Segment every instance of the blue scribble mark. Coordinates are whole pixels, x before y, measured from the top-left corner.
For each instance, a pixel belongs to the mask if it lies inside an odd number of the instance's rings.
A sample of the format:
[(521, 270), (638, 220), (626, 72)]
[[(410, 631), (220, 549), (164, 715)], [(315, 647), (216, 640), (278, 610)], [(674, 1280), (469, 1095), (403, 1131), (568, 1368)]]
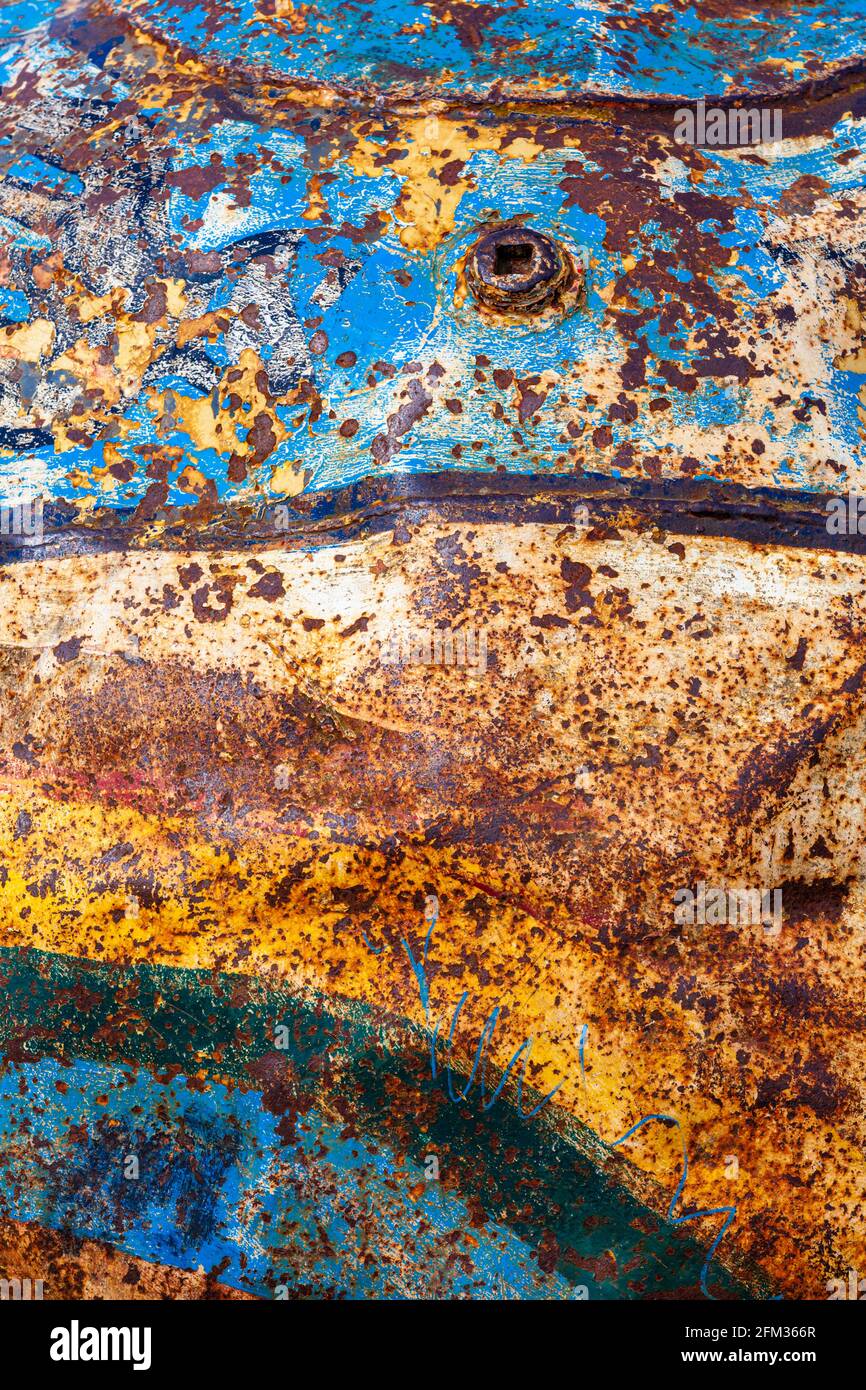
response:
[(584, 1090), (586, 1092), (585, 1053), (585, 1049), (588, 1036), (588, 1025), (584, 1024), (581, 1029), (578, 1046), (579, 1058), (582, 1079)]
[[(446, 1083), (450, 1099), (455, 1102), (467, 1100), (478, 1077), (482, 1112), (490, 1110), (501, 1094), (518, 1059), (523, 1058), (523, 1063), (517, 1078), (517, 1111), (523, 1119), (531, 1119), (545, 1107), (564, 1083), (560, 1082), (531, 1110), (523, 1111), (522, 1088), (534, 1035), (530, 1035), (513, 1054), (492, 1094), (488, 1099), (483, 1061), (486, 1050), (493, 1037), (500, 1013), (498, 1004), (492, 1009), (483, 1026), (469, 1077), (462, 1090), (456, 1092), (450, 1062), (446, 1066)], [(718, 1247), (737, 1217), (736, 1204), (675, 1214), (688, 1177), (688, 1153), (681, 1123), (676, 1117), (660, 1113), (653, 1113), (645, 1116), (611, 1144), (611, 1148), (619, 1148), (650, 1123), (657, 1122), (677, 1129), (682, 1143), (682, 1170), (668, 1208), (667, 1219), (674, 1225), (681, 1225), (711, 1216), (721, 1215), (725, 1218), (719, 1231), (708, 1250), (700, 1274), (700, 1286), (704, 1296), (715, 1302), (707, 1283), (709, 1268)], [(417, 982), (426, 1023), (430, 1025), (430, 996), (426, 970), (428, 947), (439, 910), (426, 935), (421, 961), (417, 961), (406, 937), (401, 939)], [(582, 1084), (586, 1092), (586, 1047), (589, 1034), (588, 1025), (583, 1024), (579, 1035), (578, 1052)], [(431, 1072), (435, 1080), (438, 1074), (436, 1048), (439, 1036), (440, 1020), (436, 1020), (430, 1033)], [(459, 1017), (469, 993), (464, 990), (455, 1008), (446, 1044), (451, 1050)]]
[[(490, 1110), (496, 1102), (519, 1058), (524, 1057), (517, 1079), (517, 1110), (523, 1119), (531, 1119), (544, 1108), (564, 1082), (559, 1083), (531, 1110), (523, 1111), (522, 1094), (526, 1070), (535, 1035), (528, 1036), (511, 1057), (491, 1097), (486, 1100), (487, 1090), (483, 1057), (494, 1034), (500, 1013), (500, 1006), (496, 1004), (486, 1019), (478, 1043), (470, 1076), (462, 1091), (455, 1094), (451, 1064), (446, 1065), (447, 1088), (450, 1099), (456, 1102), (468, 1099), (480, 1068), (479, 1086), (482, 1112)], [(421, 961), (417, 961), (406, 938), (400, 938), (417, 982), (425, 1018), (429, 1028), (431, 1022), (429, 1005), (430, 999), (426, 968), (430, 940), (438, 918), (438, 907), (425, 937)], [(439, 1073), (436, 1051), (439, 1034), (440, 1020), (436, 1020), (430, 1032), (431, 1074), (435, 1080)], [(460, 1014), (469, 992), (464, 990), (455, 1008), (447, 1041), (449, 1052), (453, 1046), (454, 1036)]]
[[(722, 1239), (737, 1217), (737, 1205), (694, 1211), (675, 1215), (675, 1210), (687, 1181), (688, 1171), (688, 1154), (681, 1123), (674, 1116), (658, 1113), (653, 1113), (645, 1116), (618, 1138), (610, 1143), (610, 1147), (615, 1148), (624, 1144), (649, 1123), (658, 1122), (668, 1127), (675, 1127), (679, 1133), (682, 1145), (682, 1171), (667, 1212), (667, 1219), (674, 1225), (682, 1225), (708, 1216), (723, 1215), (725, 1219), (716, 1237), (709, 1248), (701, 1270), (700, 1283), (702, 1291), (707, 1298), (716, 1301), (706, 1283), (710, 1263)], [(585, 1049), (588, 1031), (585, 1024), (580, 1035), (579, 1056), (582, 1080), (586, 1088)]]
[[(559, 1082), (530, 1112), (522, 1109), (522, 1088), (529, 1056), (535, 1038), (531, 1034), (515, 1052), (505, 1068), (498, 1085), (489, 1100), (485, 1100), (486, 1088), (483, 1066), (480, 1079), (481, 1109), (486, 1111), (492, 1108), (508, 1080), (512, 1068), (520, 1057), (525, 1054), (522, 1066), (517, 1079), (517, 1098), (516, 1109), (523, 1119), (529, 1119), (539, 1113), (563, 1084)], [(464, 1100), (468, 1098), (485, 1051), (494, 1034), (500, 1011), (498, 1004), (488, 1016), (481, 1033), (471, 1072), (465, 1088), (455, 1096), (450, 1063), (446, 1068), (448, 1093), (452, 1101)], [(451, 1048), (459, 1015), (468, 994), (465, 990), (455, 1009), (448, 1038), (449, 1049)], [(434, 1040), (438, 1030), (438, 1022), (434, 1031)]]
[(681, 1124), (676, 1118), (661, 1114), (651, 1114), (646, 1116), (623, 1135), (612, 1143), (610, 1147), (617, 1147), (625, 1143), (647, 1124), (657, 1121), (668, 1126), (675, 1126), (681, 1136), (683, 1165), (681, 1175), (668, 1210), (668, 1220), (674, 1225), (679, 1225), (713, 1215), (724, 1215), (725, 1219), (717, 1236), (709, 1248), (700, 1275), (701, 1288), (706, 1297), (713, 1299), (706, 1282), (709, 1266), (717, 1247), (737, 1216), (737, 1206), (706, 1209), (675, 1215), (675, 1209), (686, 1183), (688, 1172), (688, 1155)]

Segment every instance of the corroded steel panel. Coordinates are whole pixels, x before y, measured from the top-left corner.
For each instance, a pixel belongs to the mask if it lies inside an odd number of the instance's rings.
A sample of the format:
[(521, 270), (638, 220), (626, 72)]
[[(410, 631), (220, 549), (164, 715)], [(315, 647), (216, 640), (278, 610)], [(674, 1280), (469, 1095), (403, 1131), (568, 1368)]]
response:
[[(749, 484), (833, 489), (862, 470), (863, 96), (858, 86), (815, 98), (804, 81), (783, 98), (783, 139), (755, 149), (678, 143), (673, 104), (497, 105), (467, 112), (440, 102), (401, 104), (251, 84), (226, 72), (219, 83), (144, 30), (76, 7), (10, 44), (4, 56), (6, 161), (0, 204), (8, 232), (0, 442), (32, 455), (31, 477), (83, 505), (139, 506), (147, 517), (163, 505), (287, 496), (393, 470), (495, 469), (597, 473), (626, 477), (709, 477)], [(586, 281), (580, 300), (519, 317), (479, 307), (467, 284), (467, 262), (479, 236), (514, 222), (559, 241)]]
[[(833, 1280), (863, 1265), (863, 857), (866, 546), (855, 506), (864, 460), (866, 136), (861, 5), (298, 4), (31, 3), (0, 7), (0, 479), (16, 504), (0, 555), (0, 1264), (58, 1297), (824, 1297)], [(730, 138), (739, 95), (775, 111), (782, 123), (744, 145)], [(725, 142), (682, 140), (683, 111), (724, 115)]]
[(374, 0), (359, 6), (326, 0), (312, 6), (289, 0), (109, 0), (101, 8), (127, 17), (132, 24), (193, 56), (244, 67), (258, 79), (283, 78), (369, 99), (371, 94), (393, 97), (534, 97), (552, 102), (591, 93), (619, 98), (670, 96), (698, 97), (735, 92), (783, 93), (798, 82), (815, 82), (862, 69), (863, 0), (797, 0), (779, 5), (778, 0), (675, 0), (661, 5), (655, 0), (586, 0), (524, 0), (517, 4), (453, 0)]

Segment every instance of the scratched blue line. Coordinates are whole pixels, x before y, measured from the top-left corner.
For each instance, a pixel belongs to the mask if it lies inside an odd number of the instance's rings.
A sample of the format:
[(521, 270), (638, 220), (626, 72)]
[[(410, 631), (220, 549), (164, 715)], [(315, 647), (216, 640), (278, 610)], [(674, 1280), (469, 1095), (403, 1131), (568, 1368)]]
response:
[[(721, 1215), (725, 1218), (719, 1231), (708, 1250), (700, 1274), (700, 1287), (706, 1298), (716, 1301), (706, 1282), (710, 1265), (721, 1242), (737, 1217), (737, 1205), (674, 1214), (688, 1178), (688, 1153), (681, 1122), (675, 1117), (656, 1112), (644, 1116), (620, 1137), (610, 1143), (611, 1148), (620, 1147), (647, 1125), (654, 1122), (676, 1127), (682, 1144), (682, 1171), (666, 1215), (671, 1224), (679, 1226), (710, 1216)], [(517, 1083), (517, 1110), (525, 1120), (539, 1113), (564, 1083), (560, 1082), (528, 1113), (522, 1109), (522, 1086), (534, 1035), (530, 1035), (514, 1053), (491, 1097), (487, 1101), (482, 1059), (494, 1033), (500, 1010), (497, 1004), (488, 1016), (479, 1039), (470, 1076), (463, 1089), (455, 1094), (451, 1064), (445, 1069), (449, 1098), (455, 1102), (467, 1100), (481, 1064), (480, 1091), (483, 1112), (491, 1109), (504, 1087), (517, 1060), (526, 1052)], [(429, 944), (438, 914), (426, 934), (421, 962), (417, 961), (406, 938), (401, 938), (418, 985), (426, 1022), (430, 1025), (429, 994), (426, 967)], [(583, 1086), (586, 1091), (586, 1049), (589, 1033), (588, 1026), (584, 1023), (579, 1036), (578, 1053)], [(448, 1048), (451, 1049), (460, 1013), (468, 996), (468, 991), (464, 991), (455, 1007), (448, 1036)], [(430, 1036), (432, 1076), (437, 1078), (436, 1045), (439, 1033), (439, 1020), (433, 1024)]]

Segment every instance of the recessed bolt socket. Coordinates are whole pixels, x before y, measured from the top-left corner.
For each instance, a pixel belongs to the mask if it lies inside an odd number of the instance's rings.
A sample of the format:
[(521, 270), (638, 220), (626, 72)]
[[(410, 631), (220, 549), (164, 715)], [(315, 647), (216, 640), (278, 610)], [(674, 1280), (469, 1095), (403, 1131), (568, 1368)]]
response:
[(565, 290), (574, 289), (576, 280), (583, 275), (582, 267), (577, 267), (567, 250), (547, 235), (522, 225), (510, 224), (483, 235), (471, 250), (466, 265), (466, 280), (476, 299), (484, 306), (499, 313), (532, 315), (555, 303)]

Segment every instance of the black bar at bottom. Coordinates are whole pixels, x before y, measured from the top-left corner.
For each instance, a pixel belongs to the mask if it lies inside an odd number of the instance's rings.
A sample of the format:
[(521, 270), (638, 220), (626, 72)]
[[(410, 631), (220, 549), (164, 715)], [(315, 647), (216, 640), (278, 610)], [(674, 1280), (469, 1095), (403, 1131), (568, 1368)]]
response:
[(569, 1379), (608, 1378), (619, 1384), (627, 1373), (671, 1375), (700, 1385), (709, 1367), (736, 1374), (742, 1368), (759, 1368), (768, 1385), (796, 1370), (824, 1384), (834, 1372), (849, 1374), (858, 1363), (865, 1318), (844, 1301), (747, 1303), (696, 1301), (497, 1303), (326, 1303), (266, 1301), (176, 1302), (0, 1302), (0, 1323), (7, 1357), (13, 1354), (18, 1378), (30, 1371), (54, 1384), (102, 1376), (195, 1376), (197, 1383), (235, 1384), (247, 1390), (251, 1379), (273, 1378), (278, 1386), (314, 1375), (406, 1380), (421, 1371), (425, 1380), (478, 1366), (487, 1379), (501, 1368), (512, 1384), (525, 1372), (560, 1378), (553, 1365), (567, 1361)]

